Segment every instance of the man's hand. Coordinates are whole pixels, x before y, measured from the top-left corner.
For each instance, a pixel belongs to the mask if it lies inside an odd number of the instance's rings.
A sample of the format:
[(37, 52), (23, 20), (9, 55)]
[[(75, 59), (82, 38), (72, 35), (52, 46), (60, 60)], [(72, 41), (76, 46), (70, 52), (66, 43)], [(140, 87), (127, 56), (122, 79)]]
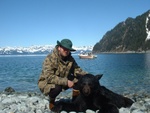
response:
[(71, 88), (74, 86), (74, 82), (69, 80), (68, 81), (68, 87)]

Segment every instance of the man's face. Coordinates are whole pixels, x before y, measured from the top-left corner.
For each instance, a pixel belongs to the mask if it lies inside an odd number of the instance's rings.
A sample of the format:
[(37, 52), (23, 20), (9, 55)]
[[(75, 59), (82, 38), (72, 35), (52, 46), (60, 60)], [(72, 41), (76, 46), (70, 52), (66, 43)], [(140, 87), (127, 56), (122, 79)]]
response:
[(61, 56), (66, 57), (70, 54), (70, 50), (65, 48), (61, 46), (60, 47), (59, 45), (58, 50)]

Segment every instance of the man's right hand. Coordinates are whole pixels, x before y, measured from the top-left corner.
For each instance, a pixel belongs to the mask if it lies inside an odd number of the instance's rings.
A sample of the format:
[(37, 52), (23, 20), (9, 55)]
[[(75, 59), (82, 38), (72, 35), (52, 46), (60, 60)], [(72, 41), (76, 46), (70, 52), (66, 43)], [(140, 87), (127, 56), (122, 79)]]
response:
[(68, 87), (71, 88), (74, 86), (74, 82), (69, 80), (68, 81)]

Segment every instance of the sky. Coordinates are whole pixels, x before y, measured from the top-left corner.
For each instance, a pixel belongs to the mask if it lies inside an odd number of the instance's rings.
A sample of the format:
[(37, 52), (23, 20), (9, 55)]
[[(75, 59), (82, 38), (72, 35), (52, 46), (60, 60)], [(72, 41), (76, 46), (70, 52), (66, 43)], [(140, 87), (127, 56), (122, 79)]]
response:
[(119, 23), (125, 21), (129, 17), (135, 18), (135, 17), (140, 15), (150, 10), (150, 0), (0, 0), (0, 47), (4, 47), (9, 46), (13, 47), (15, 46), (28, 47), (34, 45), (56, 45), (57, 40), (60, 41), (65, 38), (71, 39), (73, 46), (93, 46), (102, 39), (106, 32), (112, 29)]

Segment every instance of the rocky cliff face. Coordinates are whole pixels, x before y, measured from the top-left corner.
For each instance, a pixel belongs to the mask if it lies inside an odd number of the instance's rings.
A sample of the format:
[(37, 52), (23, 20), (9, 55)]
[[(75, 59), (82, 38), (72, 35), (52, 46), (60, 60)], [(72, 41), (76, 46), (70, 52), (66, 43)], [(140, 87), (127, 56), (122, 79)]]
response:
[(111, 30), (106, 33), (99, 42), (96, 43), (93, 48), (93, 52), (98, 52), (96, 53), (103, 52), (126, 52), (130, 51), (139, 52), (145, 52), (149, 50), (150, 50), (150, 10), (141, 15), (136, 17), (137, 18), (128, 18), (123, 22), (121, 22), (117, 25)]

